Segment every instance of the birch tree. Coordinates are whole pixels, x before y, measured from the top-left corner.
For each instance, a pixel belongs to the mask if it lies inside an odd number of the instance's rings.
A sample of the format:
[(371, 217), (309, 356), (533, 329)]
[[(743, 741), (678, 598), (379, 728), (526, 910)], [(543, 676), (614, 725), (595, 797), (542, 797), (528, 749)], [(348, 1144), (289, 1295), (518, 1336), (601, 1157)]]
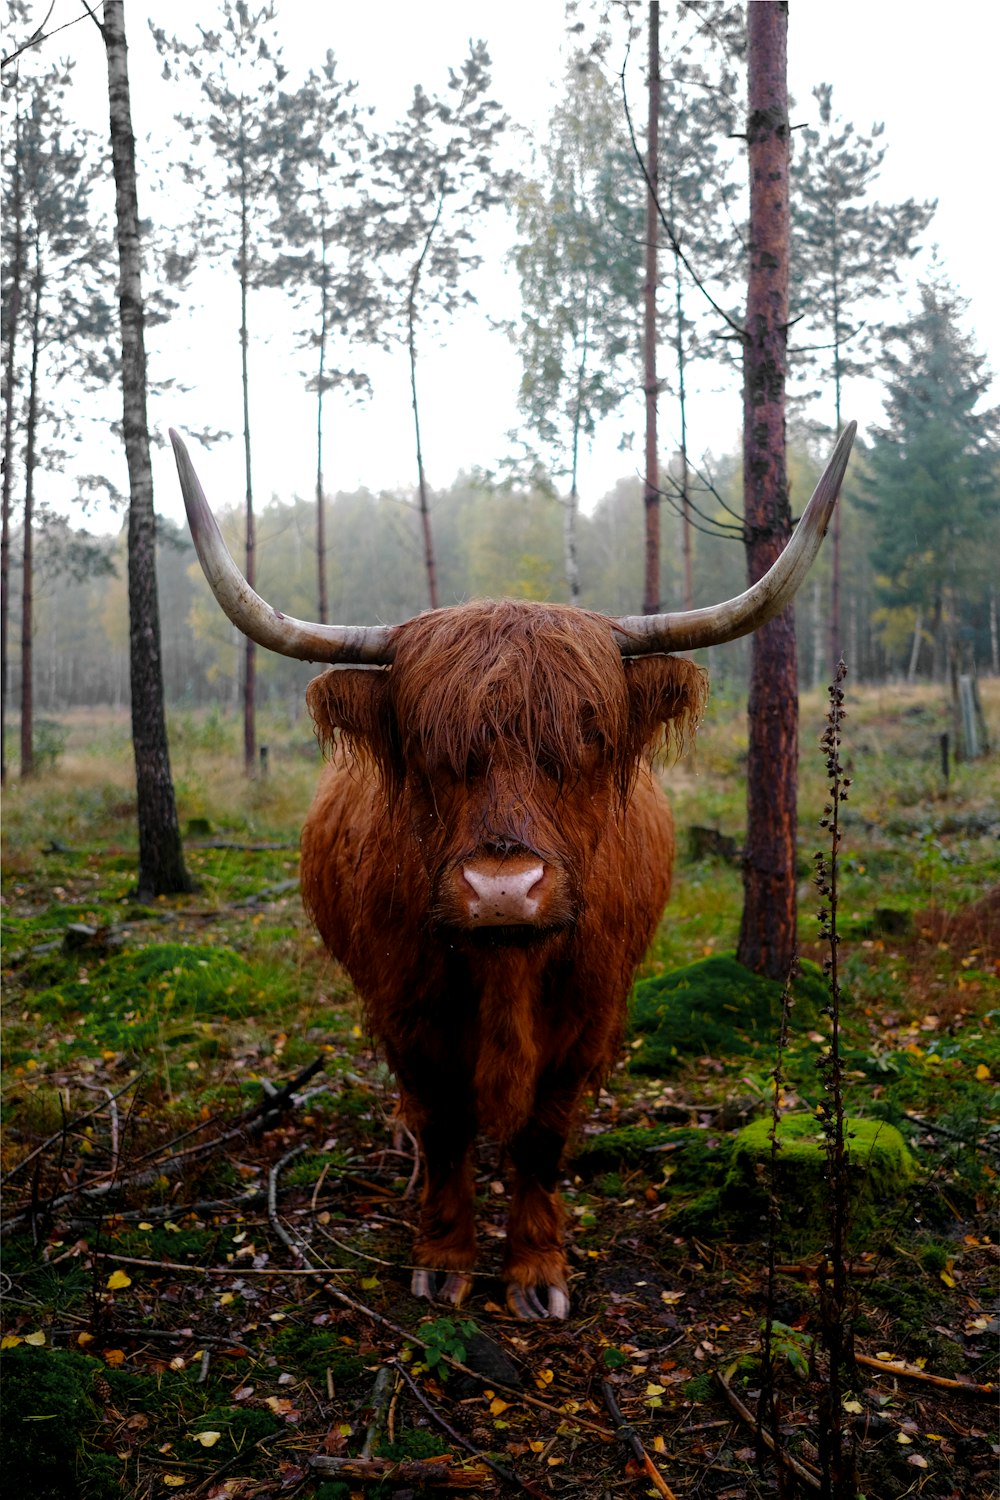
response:
[(117, 240), (119, 255), (119, 302), (122, 348), (123, 427), (130, 486), (128, 533), (130, 666), (132, 733), (136, 769), (139, 846), (138, 898), (191, 891), (192, 884), (184, 862), (171, 775), (164, 703), (155, 556), (156, 537), (146, 404), (146, 366), (141, 265), (141, 243), (124, 17), (124, 0), (105, 0), (102, 30), (108, 65), (111, 145), (116, 194)]

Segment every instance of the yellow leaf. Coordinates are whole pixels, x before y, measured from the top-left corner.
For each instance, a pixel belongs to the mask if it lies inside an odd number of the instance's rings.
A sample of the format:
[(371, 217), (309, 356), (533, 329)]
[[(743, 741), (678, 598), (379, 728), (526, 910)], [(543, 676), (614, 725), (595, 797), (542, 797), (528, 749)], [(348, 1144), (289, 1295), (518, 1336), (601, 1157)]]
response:
[(226, 1306), (230, 1304), (234, 1301), (234, 1294), (230, 1292), (225, 1292), (220, 1295), (219, 1300), (220, 1306)]
[(211, 1448), (219, 1441), (221, 1434), (219, 1431), (209, 1430), (205, 1430), (192, 1435), (194, 1440), (206, 1448)]
[(28, 1345), (37, 1347), (45, 1345), (46, 1339), (45, 1331), (36, 1331), (24, 1336), (24, 1342)]
[(863, 1412), (863, 1407), (861, 1403), (855, 1400), (844, 1400), (843, 1405), (844, 1410), (853, 1414), (857, 1414)]
[(976, 1080), (984, 1081), (988, 1080), (991, 1075), (989, 1067), (981, 1063), (976, 1067), (975, 1074)]
[(119, 1269), (112, 1272), (107, 1281), (107, 1288), (112, 1291), (122, 1289), (131, 1285), (131, 1279), (124, 1270)]
[(945, 1285), (951, 1288), (956, 1286), (955, 1280), (951, 1273), (953, 1268), (954, 1261), (950, 1259), (946, 1261), (946, 1266), (940, 1273), (940, 1278)]
[(875, 1357), (879, 1360), (885, 1362), (892, 1362), (894, 1358), (894, 1355), (885, 1351), (878, 1351)]
[(84, 1331), (77, 1335), (77, 1341), (78, 1345), (83, 1346), (93, 1341), (94, 1335), (88, 1332)]
[(912, 1442), (912, 1438), (905, 1433), (901, 1432), (897, 1434), (897, 1443), (904, 1445), (910, 1445)]
[(536, 1383), (542, 1388), (551, 1384), (554, 1378), (553, 1371), (549, 1368), (545, 1368), (540, 1371), (536, 1377)]
[(646, 1387), (646, 1395), (651, 1396), (657, 1396), (663, 1394), (665, 1387), (655, 1382), (649, 1382)]
[(176, 1488), (182, 1486), (187, 1482), (185, 1476), (171, 1473), (167, 1473), (163, 1475), (163, 1483), (169, 1487)]
[(18, 1346), (22, 1341), (19, 1336), (11, 1335), (5, 1335), (0, 1340), (0, 1350)]
[(528, 1446), (533, 1453), (541, 1453), (545, 1445), (542, 1440), (529, 1440)]
[(658, 1453), (662, 1453), (666, 1452), (666, 1446), (664, 1437), (658, 1434), (653, 1438), (652, 1445), (654, 1451)]
[(106, 1349), (102, 1351), (103, 1357), (107, 1365), (113, 1368), (117, 1368), (123, 1364), (125, 1360), (124, 1350), (113, 1348), (111, 1349)]
[(661, 1300), (666, 1304), (670, 1305), (678, 1303), (686, 1295), (682, 1289), (681, 1291), (661, 1291), (660, 1296)]
[(145, 1221), (140, 1221), (137, 1226), (139, 1230), (145, 1231), (149, 1231), (153, 1229), (152, 1223)]
[(509, 1409), (510, 1404), (497, 1397), (491, 1401), (489, 1408), (490, 1414), (494, 1416), (498, 1416), (504, 1411)]
[(168, 1231), (174, 1233), (180, 1233), (181, 1231), (179, 1226), (173, 1221), (169, 1220), (164, 1222), (164, 1228)]

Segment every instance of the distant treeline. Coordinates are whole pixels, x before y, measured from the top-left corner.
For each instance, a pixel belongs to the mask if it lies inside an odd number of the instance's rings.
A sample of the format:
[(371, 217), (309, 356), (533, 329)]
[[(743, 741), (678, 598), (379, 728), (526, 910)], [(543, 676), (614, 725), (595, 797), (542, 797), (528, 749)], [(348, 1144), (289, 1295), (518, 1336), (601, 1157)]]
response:
[[(37, 709), (49, 713), (74, 705), (122, 705), (128, 702), (128, 617), (125, 576), (125, 535), (92, 538), (54, 519), (36, 536), (35, 691)], [(499, 487), (480, 476), (462, 476), (432, 498), (442, 602), (449, 603), (476, 595), (564, 600), (561, 500), (550, 492)], [(329, 501), (328, 587), (331, 619), (347, 623), (397, 622), (428, 605), (417, 515), (406, 493), (373, 494), (363, 489)], [(195, 558), (187, 529), (161, 520), (157, 554), (166, 695), (173, 706), (239, 706), (238, 637), (211, 597)], [(845, 646), (852, 675), (861, 681), (906, 675), (912, 665), (916, 608), (880, 606), (870, 557), (871, 519), (848, 493), (844, 501)], [(642, 488), (638, 476), (621, 480), (579, 524), (580, 574), (583, 606), (614, 614), (638, 612), (642, 593)], [(278, 608), (303, 618), (316, 618), (315, 506), (312, 501), (274, 499), (261, 510), (258, 534), (258, 590)], [(709, 535), (739, 511), (740, 477), (736, 458), (723, 459), (711, 477), (715, 494), (702, 493), (695, 549), (695, 604), (704, 606), (745, 589), (744, 552), (737, 533)], [(797, 605), (800, 680), (805, 687), (825, 679), (823, 601), (828, 560), (822, 556)], [(259, 665), (262, 702), (300, 704), (304, 685), (315, 669), (261, 652)], [(962, 641), (964, 655), (985, 670), (996, 669), (988, 593), (968, 603)], [(680, 520), (668, 510), (664, 530), (661, 596), (667, 608), (682, 608)], [(714, 684), (740, 687), (747, 668), (746, 642), (735, 642), (710, 653)], [(800, 510), (812, 488), (818, 465), (800, 446), (791, 456), (794, 509)], [(915, 667), (921, 676), (943, 668), (927, 631)], [(239, 556), (240, 514), (223, 511), (220, 521), (234, 554)], [(20, 600), (14, 591), (12, 640), (17, 641)], [(19, 663), (12, 661), (12, 696), (16, 702)]]

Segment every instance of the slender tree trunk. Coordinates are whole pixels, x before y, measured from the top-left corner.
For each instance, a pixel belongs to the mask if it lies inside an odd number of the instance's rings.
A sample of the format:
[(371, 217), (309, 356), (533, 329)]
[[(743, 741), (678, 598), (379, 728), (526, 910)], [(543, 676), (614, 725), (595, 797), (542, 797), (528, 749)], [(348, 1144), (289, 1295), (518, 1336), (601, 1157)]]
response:
[[(239, 150), (241, 175), (239, 271), (240, 275), (241, 317), (240, 333), (246, 489), (245, 512), (245, 577), (251, 588), (255, 587), (255, 522), (252, 480), (248, 361), (249, 212), (248, 199), (250, 190), (247, 171), (247, 155), (243, 126), (244, 118), (241, 113)], [(246, 775), (253, 776), (256, 770), (256, 645), (249, 637), (245, 637), (243, 651), (244, 763)]]
[(416, 375), (416, 299), (421, 271), (443, 208), (444, 188), (442, 183), (435, 216), (411, 276), (407, 302), (407, 342), (410, 366), (411, 400), (414, 422), (418, 484), (418, 509), (420, 518), (430, 607), (435, 610), (438, 606), (438, 595), (436, 565), (420, 430)]
[(656, 300), (658, 269), (658, 140), (660, 107), (659, 0), (649, 0), (649, 101), (647, 135), (647, 182), (644, 306), (645, 473), (644, 494), (645, 530), (643, 612), (648, 614), (660, 611), (660, 496), (657, 427), (658, 387), (656, 369)]
[(1000, 621), (998, 621), (998, 611), (997, 592), (995, 587), (991, 585), (989, 597), (989, 611), (991, 654), (991, 668), (994, 676), (1000, 675)]
[(14, 403), (17, 380), (16, 365), (16, 344), (21, 308), (22, 283), (24, 275), (23, 190), (23, 165), (21, 155), (21, 118), (18, 98), (14, 123), (13, 189), (9, 211), (12, 223), (12, 238), (9, 288), (4, 320), (6, 338), (3, 380), (4, 424), (2, 472), (2, 519), (0, 523), (0, 783), (6, 783), (6, 720), (8, 687), (10, 590), (10, 524), (12, 504), (14, 422)]
[(923, 611), (922, 606), (918, 606), (914, 628), (909, 664), (907, 674), (907, 683), (912, 684), (916, 679), (923, 630)]
[(323, 412), (326, 344), (328, 320), (327, 230), (324, 216), (321, 237), (321, 307), (318, 380), (317, 387), (317, 461), (315, 494), (316, 510), (317, 594), (317, 621), (328, 624), (328, 606), (326, 568), (326, 536), (323, 464)]
[(33, 540), (34, 484), (36, 465), (38, 402), (38, 377), (43, 279), (39, 238), (36, 231), (34, 247), (35, 260), (32, 278), (31, 346), (25, 458), (25, 491), (22, 546), (20, 734), (20, 776), (24, 781), (34, 774), (34, 732)]
[[(842, 503), (834, 507), (830, 537), (831, 565), (829, 640), (829, 655), (828, 666), (831, 682), (836, 672), (842, 650), (841, 633), (841, 519)], [(842, 364), (840, 346), (841, 332), (838, 270), (835, 246), (834, 279), (833, 293), (834, 301), (834, 382), (836, 435), (839, 439), (842, 428), (841, 397), (842, 393)]]
[(171, 777), (164, 705), (155, 555), (156, 537), (146, 406), (146, 373), (139, 223), (127, 63), (123, 0), (105, 0), (102, 31), (108, 60), (110, 127), (117, 209), (124, 433), (130, 485), (128, 545), (132, 735), (136, 768), (139, 845), (138, 895), (141, 900), (193, 889), (184, 862)]
[(583, 414), (583, 394), (589, 351), (590, 286), (585, 296), (582, 345), (578, 367), (571, 442), (571, 479), (570, 492), (564, 508), (563, 530), (564, 552), (564, 570), (572, 605), (578, 605), (580, 598), (580, 582), (577, 541), (578, 537), (579, 498), (578, 481), (579, 445)]
[[(749, 103), (747, 129), (750, 175), (750, 263), (744, 359), (744, 473), (746, 544), (749, 582), (758, 580), (783, 550), (791, 531), (785, 453), (785, 380), (788, 309), (789, 221), (788, 171), (789, 141), (786, 70), (787, 3), (758, 0), (747, 11)], [(749, 705), (748, 818), (744, 873), (744, 905), (737, 957), (751, 970), (782, 980), (788, 974), (796, 952), (796, 847), (798, 712), (794, 614), (791, 606), (753, 635)]]
[[(678, 402), (680, 422), (680, 474), (679, 478), (681, 509), (683, 573), (683, 607), (687, 612), (694, 609), (692, 530), (690, 514), (690, 474), (688, 460), (686, 416), (686, 363), (683, 334), (683, 290), (680, 255), (674, 253), (676, 330), (676, 356), (678, 379)], [(671, 203), (671, 221), (675, 222)]]

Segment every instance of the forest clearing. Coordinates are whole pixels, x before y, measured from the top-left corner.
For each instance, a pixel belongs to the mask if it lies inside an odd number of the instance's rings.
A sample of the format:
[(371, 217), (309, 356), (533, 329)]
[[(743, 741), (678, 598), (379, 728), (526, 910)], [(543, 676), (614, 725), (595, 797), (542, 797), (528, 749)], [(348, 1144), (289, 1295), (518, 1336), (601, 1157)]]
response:
[[(127, 719), (107, 710), (66, 714), (64, 749), (49, 769), (7, 795), (4, 854), (6, 1399), (8, 1432), (44, 1389), (59, 1423), (26, 1424), (38, 1494), (348, 1495), (382, 1473), (396, 1495), (425, 1483), (477, 1493), (748, 1495), (818, 1491), (823, 1329), (824, 1194), (789, 1178), (773, 1248), (771, 1362), (785, 1477), (756, 1452), (769, 1255), (766, 1211), (738, 1177), (738, 1132), (771, 1116), (781, 987), (734, 979), (746, 741), (742, 702), (713, 699), (693, 756), (665, 772), (681, 839), (675, 891), (640, 979), (622, 1066), (581, 1120), (564, 1170), (574, 1308), (571, 1322), (518, 1323), (505, 1312), (497, 1270), (506, 1187), (496, 1151), (482, 1144), (476, 1170), (485, 1263), (466, 1305), (446, 1317), (407, 1292), (417, 1164), (412, 1143), (395, 1118), (393, 1082), (365, 1034), (347, 978), (324, 954), (298, 903), (297, 837), (320, 761), (307, 718), (267, 722), (269, 774), (246, 784), (237, 775), (240, 721), (217, 713), (174, 714), (170, 725), (179, 811), (196, 894), (134, 902), (135, 828)], [(940, 688), (886, 686), (849, 691), (843, 755), (852, 777), (839, 865), (844, 1093), (849, 1119), (899, 1131), (905, 1154), (857, 1205), (848, 1238), (849, 1316), (858, 1357), (844, 1400), (862, 1494), (985, 1497), (994, 1491), (996, 1208), (1000, 869), (995, 765), (961, 762), (943, 784), (938, 749), (949, 706)], [(822, 698), (802, 698), (800, 953), (814, 964), (824, 959), (810, 886), (814, 852), (823, 848)], [(782, 1110), (814, 1115), (824, 1095), (817, 1064), (829, 1042), (820, 972), (807, 966), (782, 1063)], [(1000, 690), (991, 679), (981, 687), (990, 736), (1000, 733)], [(683, 976), (681, 1001), (671, 1012), (656, 984)], [(634, 1441), (616, 1442), (605, 1387)], [(79, 1449), (78, 1490), (62, 1488)]]

